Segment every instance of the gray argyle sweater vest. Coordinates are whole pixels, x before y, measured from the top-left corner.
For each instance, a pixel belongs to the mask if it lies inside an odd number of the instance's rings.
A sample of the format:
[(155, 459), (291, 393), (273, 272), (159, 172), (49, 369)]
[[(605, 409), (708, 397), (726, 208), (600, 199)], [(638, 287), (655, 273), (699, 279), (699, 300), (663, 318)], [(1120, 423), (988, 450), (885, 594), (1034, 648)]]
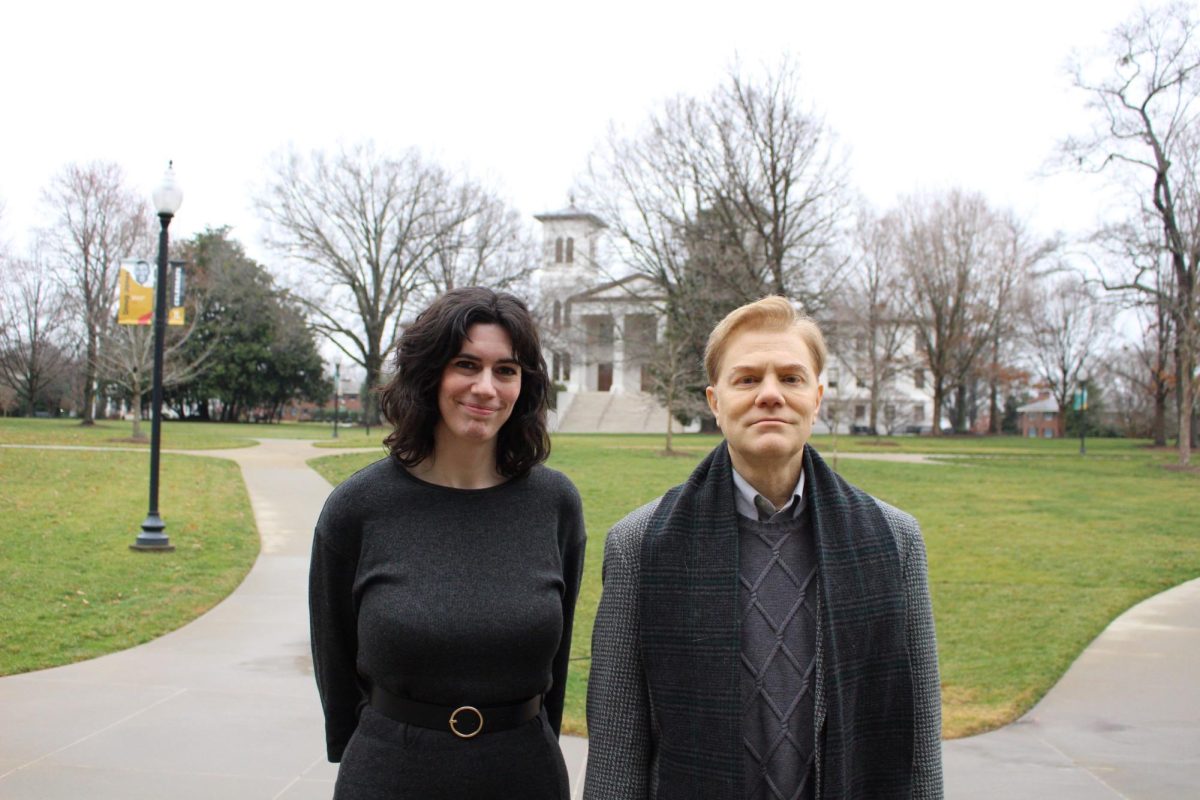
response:
[(741, 623), (741, 678), (746, 800), (809, 800), (814, 797), (814, 704), (816, 668), (817, 568), (815, 545), (806, 518), (804, 509), (797, 516), (766, 523), (738, 516)]

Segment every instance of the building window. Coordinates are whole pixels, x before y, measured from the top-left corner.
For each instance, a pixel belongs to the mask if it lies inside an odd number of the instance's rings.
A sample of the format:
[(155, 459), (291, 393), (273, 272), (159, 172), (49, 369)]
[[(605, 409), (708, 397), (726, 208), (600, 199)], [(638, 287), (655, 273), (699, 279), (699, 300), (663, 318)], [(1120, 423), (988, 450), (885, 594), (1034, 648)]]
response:
[(563, 381), (569, 381), (571, 378), (570, 369), (571, 371), (571, 360), (569, 352), (563, 352), (561, 361), (562, 371), (561, 376)]
[(553, 325), (556, 330), (561, 327), (562, 307), (561, 301), (555, 299), (553, 307)]
[(552, 353), (552, 380), (556, 382), (560, 379), (561, 369), (561, 355), (557, 352)]
[(914, 374), (914, 389), (925, 389), (925, 377), (923, 369), (917, 369)]
[(890, 423), (895, 419), (895, 406), (892, 404), (885, 404), (885, 420)]
[(865, 419), (866, 415), (866, 406), (860, 404), (855, 406), (855, 420), (861, 420)]
[(921, 402), (913, 405), (913, 421), (920, 422), (924, 420), (924, 406)]
[(1049, 427), (1044, 429), (1044, 438), (1048, 439), (1053, 438), (1054, 434), (1053, 429)]
[(563, 238), (560, 237), (555, 240), (555, 263), (563, 263), (563, 246), (564, 248)]
[(569, 237), (566, 240), (566, 254), (565, 259), (567, 263), (573, 263), (574, 259), (574, 239)]

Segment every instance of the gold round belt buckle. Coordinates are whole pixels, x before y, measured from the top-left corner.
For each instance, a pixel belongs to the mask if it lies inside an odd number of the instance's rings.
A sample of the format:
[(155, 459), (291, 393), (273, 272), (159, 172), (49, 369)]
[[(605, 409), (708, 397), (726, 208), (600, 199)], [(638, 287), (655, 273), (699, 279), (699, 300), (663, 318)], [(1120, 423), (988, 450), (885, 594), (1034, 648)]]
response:
[[(449, 726), (451, 731), (460, 738), (467, 739), (472, 738), (481, 732), (483, 728), (483, 717), (481, 713), (477, 708), (470, 706), (461, 706), (453, 711), (449, 718)], [(478, 723), (474, 730), (467, 732), (463, 732), (458, 729), (458, 715), (463, 712), (472, 712), (478, 719)]]

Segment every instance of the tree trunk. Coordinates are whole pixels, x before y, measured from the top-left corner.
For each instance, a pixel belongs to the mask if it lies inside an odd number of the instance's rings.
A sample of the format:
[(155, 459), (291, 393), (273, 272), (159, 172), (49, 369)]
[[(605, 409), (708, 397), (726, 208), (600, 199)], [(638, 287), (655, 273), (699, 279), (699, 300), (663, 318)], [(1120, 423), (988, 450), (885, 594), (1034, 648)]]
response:
[(673, 432), (674, 412), (673, 403), (669, 403), (667, 407), (668, 418), (667, 423), (665, 446), (665, 453), (670, 454), (674, 454), (673, 445)]
[(1192, 376), (1193, 366), (1189, 344), (1186, 340), (1191, 329), (1186, 318), (1176, 320), (1177, 342), (1175, 350), (1176, 366), (1177, 432), (1178, 459), (1181, 466), (1190, 465), (1192, 438), (1192, 409), (1194, 401)]
[(1194, 403), (1192, 375), (1192, 366), (1189, 359), (1185, 358), (1182, 366), (1184, 371), (1180, 372), (1182, 388), (1179, 418), (1179, 436), (1178, 440), (1179, 464), (1187, 467), (1190, 463), (1193, 434), (1192, 429), (1192, 408)]
[(137, 439), (144, 439), (145, 436), (141, 429), (142, 411), (142, 392), (140, 386), (133, 389), (131, 404), (133, 414), (132, 433), (132, 438)]
[(96, 375), (96, 363), (98, 356), (98, 346), (97, 337), (94, 331), (89, 330), (87, 335), (86, 354), (84, 369), (83, 396), (81, 425), (90, 426), (95, 424), (95, 405), (97, 400), (95, 391)]
[(966, 400), (967, 402), (967, 388), (964, 384), (960, 383), (956, 388), (955, 392), (956, 396), (956, 405), (953, 423), (953, 433), (963, 433), (965, 430), (967, 419)]
[(1154, 396), (1154, 407), (1152, 427), (1152, 434), (1155, 446), (1165, 447), (1167, 443), (1166, 428), (1166, 416), (1167, 394), (1160, 390), (1156, 390)]
[(941, 415), (941, 411), (944, 400), (944, 389), (940, 377), (934, 381), (934, 389), (931, 434), (937, 437), (941, 435), (940, 427)]
[(383, 357), (378, 343), (374, 341), (370, 343), (365, 365), (366, 369), (366, 380), (361, 397), (362, 420), (367, 428), (379, 424), (378, 405), (374, 400), (373, 388), (379, 384), (383, 365)]

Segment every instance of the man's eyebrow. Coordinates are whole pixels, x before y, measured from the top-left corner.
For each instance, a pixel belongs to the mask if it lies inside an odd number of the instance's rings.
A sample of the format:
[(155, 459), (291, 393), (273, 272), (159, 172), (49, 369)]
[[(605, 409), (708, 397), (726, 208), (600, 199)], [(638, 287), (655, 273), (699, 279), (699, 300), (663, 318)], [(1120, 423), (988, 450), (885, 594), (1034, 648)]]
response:
[[(784, 372), (809, 372), (810, 370), (808, 366), (801, 362), (794, 362), (778, 365), (777, 371)], [(735, 374), (741, 371), (760, 371), (764, 367), (760, 365), (755, 365), (735, 364), (729, 368), (729, 374)]]

